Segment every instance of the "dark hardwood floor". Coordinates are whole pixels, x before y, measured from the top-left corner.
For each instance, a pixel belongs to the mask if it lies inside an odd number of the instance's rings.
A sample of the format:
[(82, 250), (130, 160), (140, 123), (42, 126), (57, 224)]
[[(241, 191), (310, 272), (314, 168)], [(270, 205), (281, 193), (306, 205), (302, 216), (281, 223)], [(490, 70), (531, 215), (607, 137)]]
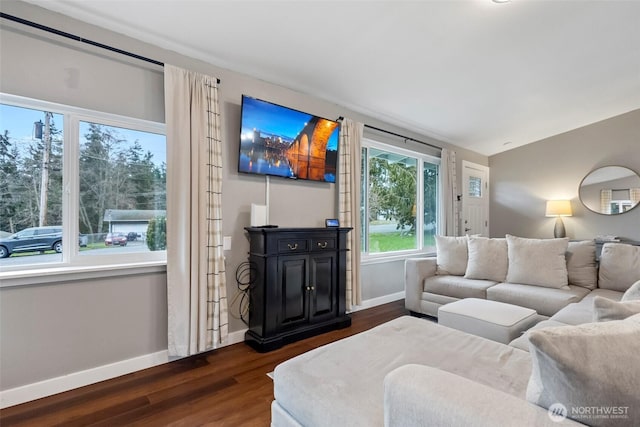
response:
[(299, 354), (328, 343), (363, 331), (400, 316), (407, 314), (403, 300), (352, 313), (352, 326), (294, 343), (268, 353), (258, 353), (243, 343), (233, 345), (67, 392), (8, 408), (0, 411), (0, 426), (122, 426), (126, 425), (149, 426), (198, 426), (202, 425), (221, 426), (268, 426), (270, 422), (270, 405), (273, 399), (272, 380), (265, 375), (274, 369), (276, 365)]

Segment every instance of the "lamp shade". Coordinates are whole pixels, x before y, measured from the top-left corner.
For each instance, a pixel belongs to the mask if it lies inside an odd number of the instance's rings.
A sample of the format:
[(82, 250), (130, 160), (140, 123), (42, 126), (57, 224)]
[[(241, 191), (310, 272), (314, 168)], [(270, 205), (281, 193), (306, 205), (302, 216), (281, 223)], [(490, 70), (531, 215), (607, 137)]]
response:
[(569, 200), (551, 200), (546, 202), (546, 217), (561, 216), (572, 216), (571, 204)]

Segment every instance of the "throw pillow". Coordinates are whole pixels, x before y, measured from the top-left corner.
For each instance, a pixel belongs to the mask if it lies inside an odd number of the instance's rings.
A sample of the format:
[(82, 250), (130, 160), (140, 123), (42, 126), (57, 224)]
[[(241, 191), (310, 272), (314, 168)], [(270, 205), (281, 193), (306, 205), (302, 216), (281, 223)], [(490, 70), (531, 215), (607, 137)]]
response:
[(617, 302), (600, 296), (596, 296), (593, 301), (594, 308), (593, 315), (593, 321), (598, 322), (619, 320), (623, 320), (636, 314), (640, 314), (640, 301)]
[(568, 247), (568, 239), (533, 239), (523, 238), (507, 235), (506, 237), (508, 248), (508, 265), (507, 282), (519, 284), (525, 284), (546, 287), (568, 289), (568, 275), (565, 254)]
[[(637, 387), (640, 382), (640, 369), (636, 369), (640, 350), (640, 313), (625, 320), (532, 330), (528, 333), (530, 353), (532, 357), (532, 371), (526, 395), (528, 401), (546, 408), (558, 403), (565, 406), (569, 417), (592, 426), (621, 426), (621, 421), (626, 425), (640, 425), (640, 394)], [(601, 414), (616, 414), (607, 416)]]
[(489, 280), (497, 282), (504, 282), (506, 279), (508, 264), (507, 247), (507, 243), (505, 239), (493, 239), (482, 237), (472, 237), (470, 236), (468, 240), (468, 264), (464, 278), (475, 279)]
[(623, 295), (621, 299), (621, 301), (625, 301), (640, 300), (640, 280), (639, 280), (633, 284)]
[(640, 246), (636, 246), (619, 243), (605, 243), (602, 248), (599, 266), (599, 280), (598, 287), (617, 291), (624, 292), (634, 283), (640, 279)]
[(566, 259), (568, 274), (568, 280), (569, 284), (575, 285), (591, 289), (595, 289), (597, 285), (596, 250), (596, 246), (594, 240), (584, 240), (586, 241), (569, 242), (566, 254)]
[(467, 240), (467, 236), (456, 237), (452, 236), (435, 236), (437, 253), (437, 265), (436, 274), (441, 275), (464, 275), (466, 271), (468, 257)]

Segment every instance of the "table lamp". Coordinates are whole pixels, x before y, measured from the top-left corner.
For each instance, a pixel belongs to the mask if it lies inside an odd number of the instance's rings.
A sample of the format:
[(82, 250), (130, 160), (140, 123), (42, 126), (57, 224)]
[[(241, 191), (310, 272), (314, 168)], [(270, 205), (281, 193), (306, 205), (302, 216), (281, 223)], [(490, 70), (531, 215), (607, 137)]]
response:
[(571, 204), (569, 200), (551, 200), (546, 202), (546, 217), (557, 217), (554, 230), (554, 237), (558, 238), (562, 238), (566, 237), (565, 227), (561, 217), (566, 216), (572, 216)]

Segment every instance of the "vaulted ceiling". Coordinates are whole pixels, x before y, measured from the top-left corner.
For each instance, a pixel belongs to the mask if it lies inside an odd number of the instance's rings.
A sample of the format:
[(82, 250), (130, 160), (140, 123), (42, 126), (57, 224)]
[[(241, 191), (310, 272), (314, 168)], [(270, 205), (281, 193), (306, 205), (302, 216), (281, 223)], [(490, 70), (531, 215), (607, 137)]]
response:
[(223, 67), (307, 93), (414, 131), (490, 155), (640, 108), (640, 1), (594, 0), (581, 1), (517, 0), (499, 4), (488, 0), (394, 1), (299, 1), (113, 0), (27, 0), (33, 4)]

